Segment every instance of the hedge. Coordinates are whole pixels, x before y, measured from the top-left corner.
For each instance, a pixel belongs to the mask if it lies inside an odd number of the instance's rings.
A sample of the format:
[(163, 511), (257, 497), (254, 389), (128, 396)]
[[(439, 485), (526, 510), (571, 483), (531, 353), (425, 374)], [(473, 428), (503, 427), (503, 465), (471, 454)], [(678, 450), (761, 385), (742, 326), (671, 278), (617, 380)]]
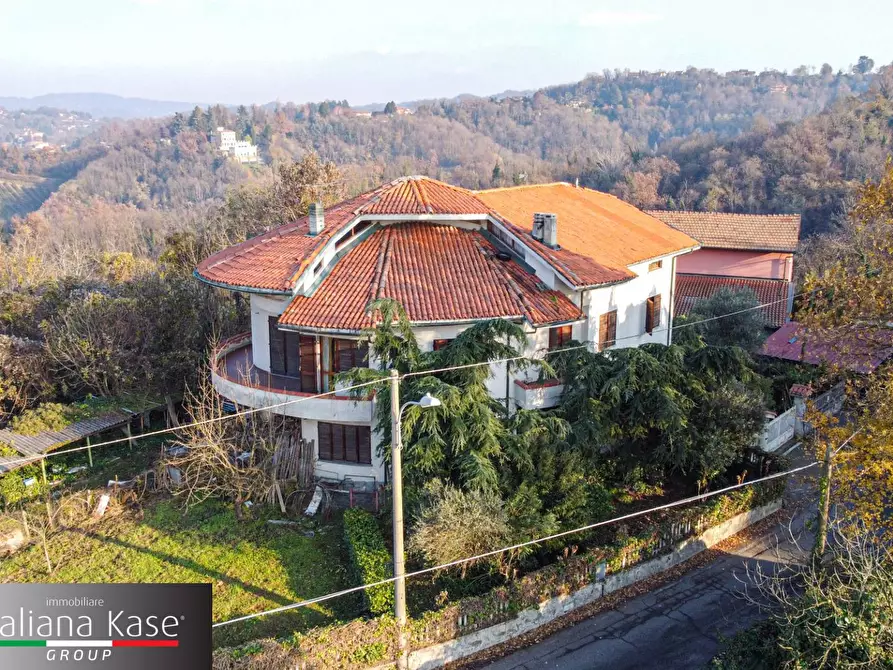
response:
[[(369, 584), (389, 578), (392, 574), (392, 561), (379, 527), (374, 517), (368, 512), (358, 508), (346, 510), (343, 517), (344, 532), (355, 576), (360, 584)], [(378, 615), (389, 613), (393, 610), (394, 600), (393, 588), (391, 584), (385, 584), (365, 590), (365, 598), (369, 611)]]
[[(710, 498), (699, 504), (669, 509), (661, 513), (649, 515), (647, 525), (634, 535), (628, 535), (619, 527), (613, 543), (587, 549), (579, 553), (569, 552), (552, 564), (534, 571), (482, 595), (464, 598), (435, 611), (430, 611), (407, 621), (411, 649), (419, 649), (450, 640), (514, 618), (522, 611), (558, 596), (572, 593), (596, 581), (599, 574), (612, 574), (673, 550), (679, 541), (696, 536), (706, 529), (742, 513), (776, 500), (782, 495), (785, 485), (784, 477)], [(317, 628), (287, 640), (261, 640), (255, 654), (249, 659), (241, 658), (239, 649), (218, 649), (214, 656), (214, 670), (258, 670), (273, 667), (299, 667), (309, 669), (353, 669), (374, 666), (394, 657), (396, 628), (393, 616), (387, 615)], [(362, 525), (376, 524), (370, 514), (352, 509), (350, 516), (363, 517)], [(345, 528), (355, 525), (345, 514)]]

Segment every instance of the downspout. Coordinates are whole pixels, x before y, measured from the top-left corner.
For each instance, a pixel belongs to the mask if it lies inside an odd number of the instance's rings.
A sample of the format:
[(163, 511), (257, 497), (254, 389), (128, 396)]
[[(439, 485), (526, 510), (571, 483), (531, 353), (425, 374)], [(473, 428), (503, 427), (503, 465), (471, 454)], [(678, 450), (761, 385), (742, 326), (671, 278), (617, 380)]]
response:
[(677, 257), (673, 255), (671, 262), (671, 270), (672, 270), (669, 296), (668, 315), (669, 315), (668, 324), (667, 347), (672, 343), (672, 331), (675, 314), (674, 305), (674, 297), (676, 277), (676, 265)]

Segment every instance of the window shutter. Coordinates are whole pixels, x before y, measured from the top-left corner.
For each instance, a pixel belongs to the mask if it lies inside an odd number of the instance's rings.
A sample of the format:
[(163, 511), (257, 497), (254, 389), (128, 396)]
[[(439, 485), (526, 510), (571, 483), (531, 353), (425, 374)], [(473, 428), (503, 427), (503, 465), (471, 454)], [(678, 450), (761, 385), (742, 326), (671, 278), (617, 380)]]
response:
[(661, 324), (661, 295), (659, 294), (652, 297), (652, 328), (658, 328)]
[(285, 345), (283, 334), (277, 327), (277, 317), (270, 316), (269, 321), (270, 359), (270, 373), (283, 376), (286, 372)]
[(352, 462), (358, 462), (358, 457), (359, 447), (358, 443), (357, 426), (347, 425), (344, 428), (345, 456), (345, 460)]
[(612, 346), (616, 343), (616, 320), (617, 314), (616, 309), (601, 315), (599, 321), (599, 351), (603, 350)]
[(318, 427), (319, 458), (325, 460), (333, 460), (332, 449), (332, 437), (331, 424), (319, 422)]
[(290, 332), (284, 332), (285, 364), (285, 374), (289, 376), (295, 377), (300, 374), (300, 366), (299, 343), (300, 337), (298, 333)]
[(357, 428), (358, 432), (359, 449), (358, 449), (359, 463), (366, 464), (371, 464), (371, 429), (367, 426), (360, 426)]
[(299, 346), (300, 356), (299, 363), (301, 383), (301, 391), (307, 393), (314, 393), (318, 392), (317, 384), (316, 369), (315, 337), (311, 336), (305, 336), (301, 335), (299, 339)]
[(344, 426), (340, 424), (331, 424), (332, 438), (332, 456), (333, 460), (345, 460), (344, 447)]
[(653, 323), (654, 301), (653, 297), (649, 297), (646, 301), (645, 316), (645, 333), (650, 334), (653, 330)]

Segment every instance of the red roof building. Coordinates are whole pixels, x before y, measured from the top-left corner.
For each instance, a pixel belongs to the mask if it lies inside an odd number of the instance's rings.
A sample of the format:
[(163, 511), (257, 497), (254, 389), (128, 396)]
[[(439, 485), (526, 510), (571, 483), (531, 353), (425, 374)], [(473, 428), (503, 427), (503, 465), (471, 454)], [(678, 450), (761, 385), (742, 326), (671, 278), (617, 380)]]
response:
[(760, 353), (766, 356), (796, 362), (842, 368), (860, 374), (870, 374), (893, 355), (893, 330), (853, 326), (826, 330), (808, 330), (802, 324), (792, 321), (785, 324), (766, 339)]
[(746, 288), (753, 290), (764, 309), (767, 327), (777, 328), (790, 319), (794, 293), (793, 274), (793, 263), (800, 230), (800, 215), (765, 215), (678, 211), (651, 211), (650, 214), (699, 241), (702, 248), (679, 260), (677, 267), (675, 302), (677, 314), (685, 314), (694, 309), (698, 300), (709, 297), (722, 286)]
[[(615, 197), (561, 183), (473, 192), (425, 177), (405, 177), (325, 209), (315, 205), (308, 215), (204, 259), (195, 272), (202, 281), (250, 295), (252, 332), (223, 345), (214, 360), (214, 382), (220, 393), (238, 405), (254, 407), (277, 404), (277, 412), (300, 418), (302, 435), (317, 444), (318, 472), (326, 469), (340, 477), (381, 477), (383, 465), (375, 456), (371, 401), (345, 401), (335, 385), (338, 372), (369, 363), (366, 334), (377, 316), (367, 309), (373, 300), (391, 298), (403, 305), (422, 349), (441, 348), (475, 322), (497, 318), (515, 321), (529, 334), (525, 355), (536, 356), (575, 340), (597, 349), (670, 341), (673, 306), (672, 286), (677, 258), (698, 248), (696, 240)], [(523, 371), (507, 371), (504, 365), (492, 366), (489, 392), (516, 408), (552, 407), (560, 397), (562, 385), (545, 384)]]

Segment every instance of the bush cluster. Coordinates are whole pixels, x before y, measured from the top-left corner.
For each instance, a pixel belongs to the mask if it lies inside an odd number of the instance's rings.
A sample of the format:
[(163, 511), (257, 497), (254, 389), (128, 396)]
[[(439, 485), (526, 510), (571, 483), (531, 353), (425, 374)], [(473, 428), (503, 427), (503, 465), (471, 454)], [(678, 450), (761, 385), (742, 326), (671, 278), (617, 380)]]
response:
[[(356, 508), (345, 511), (343, 520), (344, 532), (352, 564), (357, 578), (361, 584), (368, 584), (380, 581), (392, 576), (391, 558), (379, 527), (374, 517), (364, 510)], [(386, 584), (365, 590), (365, 597), (370, 611), (374, 614), (384, 614), (392, 611), (394, 599), (392, 585)]]

